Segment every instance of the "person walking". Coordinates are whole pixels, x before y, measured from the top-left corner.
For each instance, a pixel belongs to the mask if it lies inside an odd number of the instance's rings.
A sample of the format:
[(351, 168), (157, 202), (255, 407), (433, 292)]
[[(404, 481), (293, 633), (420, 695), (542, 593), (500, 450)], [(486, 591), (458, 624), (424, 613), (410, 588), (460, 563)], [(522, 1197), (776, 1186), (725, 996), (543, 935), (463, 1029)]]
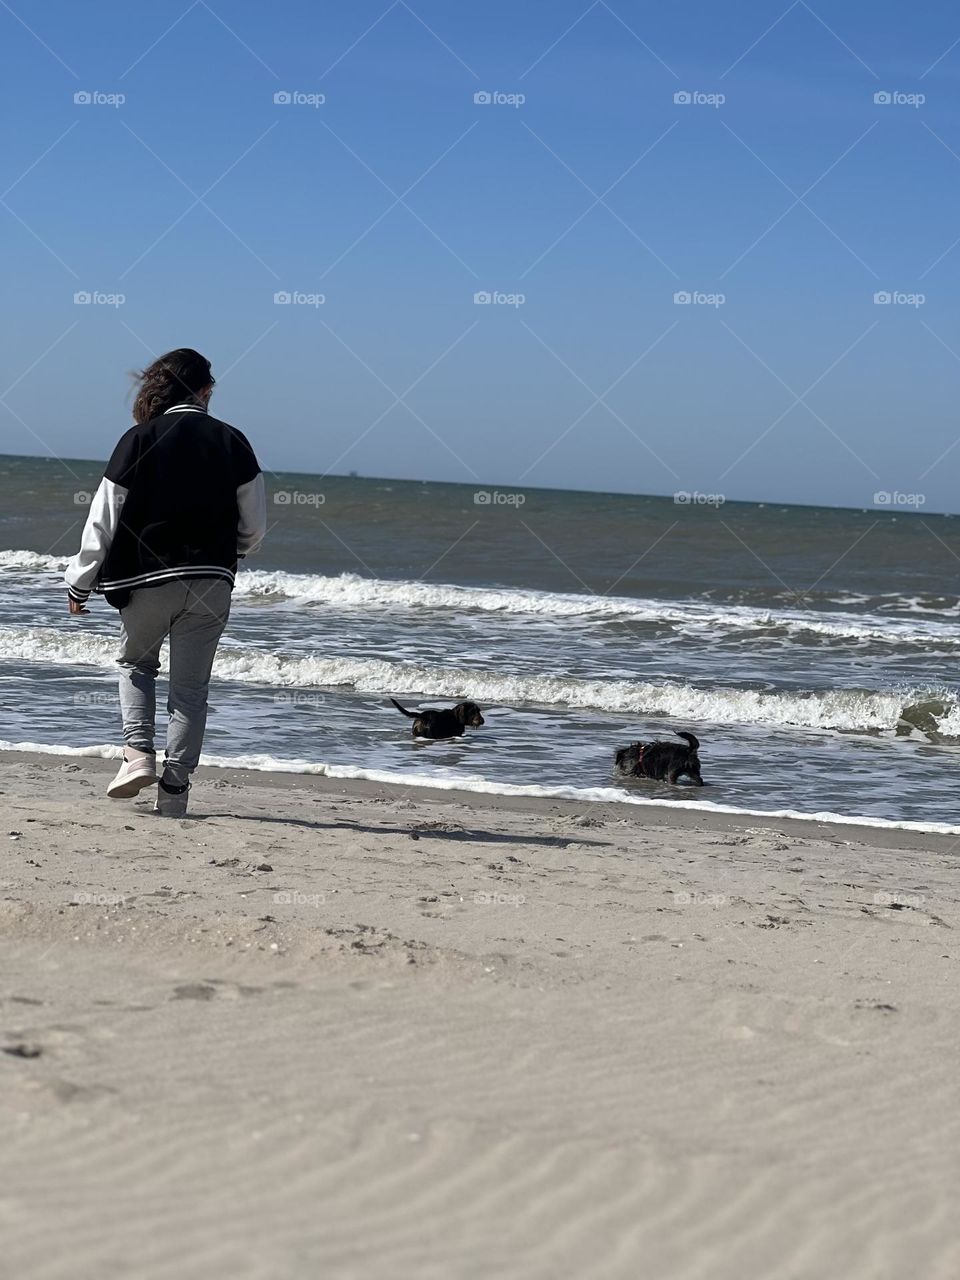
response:
[[(207, 409), (215, 383), (209, 360), (190, 348), (181, 348), (161, 356), (141, 373), (133, 413), (135, 424), (118, 442), (91, 504), (78, 553), (69, 563), (65, 576), (70, 614), (86, 614), (90, 591), (100, 592), (121, 613), (120, 698), (124, 738), (123, 761), (106, 794), (113, 799), (130, 798), (157, 784), (156, 814), (179, 818), (187, 813), (190, 776), (198, 766), (206, 724), (208, 688), (215, 654), (229, 614), (238, 559), (259, 549), (267, 530), (264, 478), (250, 443), (239, 430), (213, 417)], [(155, 741), (155, 687), (163, 641), (170, 639), (168, 722), (163, 772), (157, 773)]]

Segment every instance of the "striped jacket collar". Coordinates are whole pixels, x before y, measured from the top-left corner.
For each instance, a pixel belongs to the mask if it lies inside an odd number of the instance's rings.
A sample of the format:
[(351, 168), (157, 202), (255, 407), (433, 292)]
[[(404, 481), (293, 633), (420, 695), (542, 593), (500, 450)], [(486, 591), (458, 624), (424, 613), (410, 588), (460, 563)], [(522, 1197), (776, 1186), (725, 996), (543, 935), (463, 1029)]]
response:
[(190, 403), (183, 403), (171, 407), (164, 411), (164, 415), (169, 414), (188, 411), (206, 414), (207, 410), (202, 406)]

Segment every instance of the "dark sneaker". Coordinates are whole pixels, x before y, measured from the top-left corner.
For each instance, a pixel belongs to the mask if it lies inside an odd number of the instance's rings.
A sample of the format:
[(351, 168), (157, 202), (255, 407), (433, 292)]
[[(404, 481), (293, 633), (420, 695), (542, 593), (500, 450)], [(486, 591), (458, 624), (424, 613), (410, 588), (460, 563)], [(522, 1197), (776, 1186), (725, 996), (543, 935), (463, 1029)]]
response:
[(189, 784), (185, 784), (180, 787), (172, 787), (160, 780), (158, 788), (157, 799), (153, 812), (160, 816), (175, 818), (185, 817), (188, 808)]

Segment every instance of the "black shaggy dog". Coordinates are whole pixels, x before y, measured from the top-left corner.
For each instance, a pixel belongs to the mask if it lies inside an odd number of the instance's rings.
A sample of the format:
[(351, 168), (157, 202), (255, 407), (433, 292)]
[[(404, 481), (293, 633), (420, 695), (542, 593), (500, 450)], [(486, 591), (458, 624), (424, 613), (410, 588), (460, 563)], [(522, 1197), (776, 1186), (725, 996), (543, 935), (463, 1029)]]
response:
[(472, 702), (461, 702), (451, 709), (437, 710), (409, 711), (391, 697), (392, 704), (405, 716), (414, 720), (412, 730), (413, 736), (431, 739), (442, 739), (463, 736), (466, 727), (481, 727), (485, 722), (478, 705)]
[(699, 741), (692, 733), (676, 731), (678, 737), (684, 739), (687, 745), (683, 746), (670, 742), (635, 743), (616, 752), (616, 768), (619, 773), (631, 776), (643, 777), (675, 784), (681, 776), (687, 775), (696, 785), (704, 785), (700, 770), (700, 763), (698, 755)]

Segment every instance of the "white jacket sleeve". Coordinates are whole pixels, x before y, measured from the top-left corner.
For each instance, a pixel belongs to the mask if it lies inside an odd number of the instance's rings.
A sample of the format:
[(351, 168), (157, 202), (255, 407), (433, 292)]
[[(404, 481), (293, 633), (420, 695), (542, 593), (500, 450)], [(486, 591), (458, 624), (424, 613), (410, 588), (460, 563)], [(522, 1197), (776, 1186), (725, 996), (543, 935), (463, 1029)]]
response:
[(239, 555), (243, 556), (256, 552), (260, 547), (266, 534), (266, 500), (264, 478), (261, 471), (251, 481), (237, 488), (237, 499), (239, 514), (237, 546)]
[(70, 598), (81, 604), (87, 599), (96, 582), (119, 525), (121, 510), (128, 491), (104, 477), (93, 498), (82, 536), (80, 550), (70, 561), (64, 575)]

